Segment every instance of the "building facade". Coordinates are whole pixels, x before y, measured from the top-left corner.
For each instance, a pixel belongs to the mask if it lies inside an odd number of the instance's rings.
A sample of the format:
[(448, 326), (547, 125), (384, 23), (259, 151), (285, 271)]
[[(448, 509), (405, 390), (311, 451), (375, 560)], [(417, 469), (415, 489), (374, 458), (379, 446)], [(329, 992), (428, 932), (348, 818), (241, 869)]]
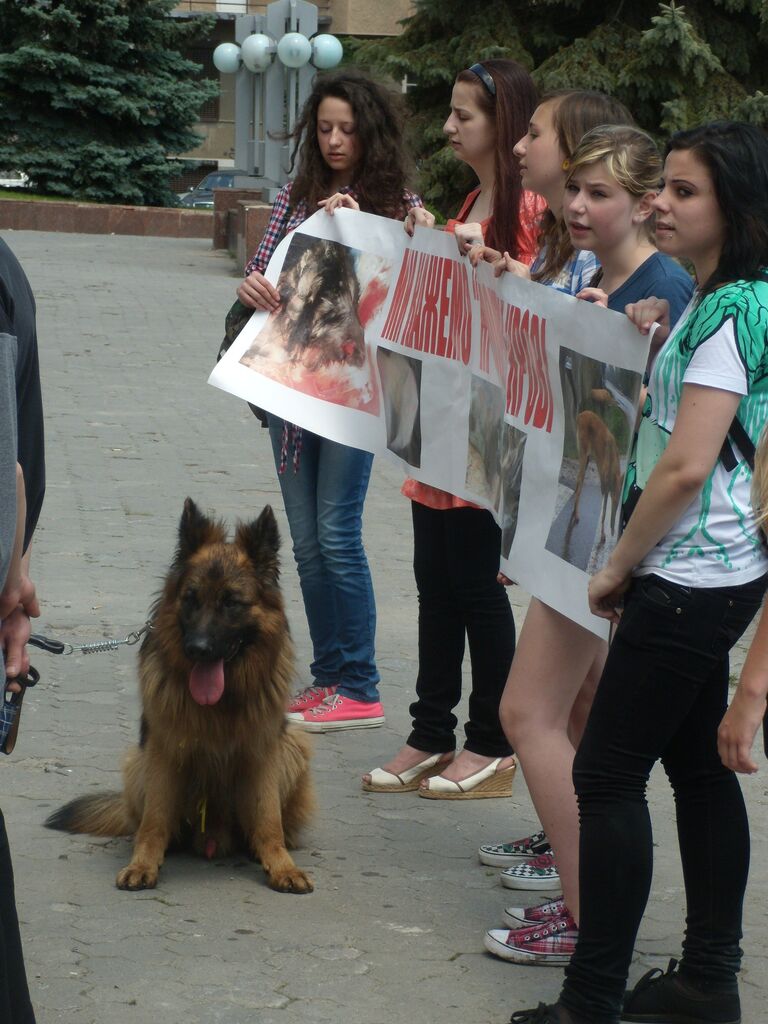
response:
[[(219, 95), (202, 108), (196, 130), (204, 138), (199, 146), (185, 156), (196, 163), (178, 183), (182, 187), (191, 186), (213, 168), (234, 166), (234, 75), (220, 75), (213, 65), (212, 52), (221, 42), (233, 42), (235, 37), (235, 18), (247, 14), (264, 14), (267, 3), (250, 0), (179, 0), (173, 12), (173, 17), (188, 18), (203, 14), (212, 15), (217, 19), (213, 35), (188, 52), (188, 56), (202, 66), (204, 76), (219, 80)], [(413, 13), (413, 0), (315, 0), (318, 11), (319, 31), (343, 36), (375, 37), (397, 35), (401, 30), (400, 21)]]

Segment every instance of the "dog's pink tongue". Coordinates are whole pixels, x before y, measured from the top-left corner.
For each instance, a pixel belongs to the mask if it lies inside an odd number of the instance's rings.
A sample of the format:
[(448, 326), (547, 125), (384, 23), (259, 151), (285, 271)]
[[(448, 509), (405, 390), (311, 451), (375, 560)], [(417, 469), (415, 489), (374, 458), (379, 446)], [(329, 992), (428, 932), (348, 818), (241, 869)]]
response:
[(197, 663), (193, 666), (189, 680), (189, 686), (192, 697), (199, 705), (214, 705), (219, 701), (224, 691), (224, 666), (223, 659), (213, 663)]

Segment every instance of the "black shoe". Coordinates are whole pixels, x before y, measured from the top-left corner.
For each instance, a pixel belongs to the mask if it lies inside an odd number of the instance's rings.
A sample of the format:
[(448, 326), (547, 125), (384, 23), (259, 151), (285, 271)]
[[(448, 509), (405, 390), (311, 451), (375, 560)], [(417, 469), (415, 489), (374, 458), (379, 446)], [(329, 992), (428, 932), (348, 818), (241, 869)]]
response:
[(509, 1024), (582, 1024), (567, 1009), (559, 1004), (546, 1005), (541, 1003), (534, 1009), (519, 1011), (512, 1014)]
[(635, 987), (625, 993), (621, 1021), (630, 1024), (741, 1024), (739, 996), (737, 992), (703, 992), (688, 983), (679, 973), (675, 973), (678, 961), (671, 959), (666, 973), (657, 968), (646, 973), (637, 983)]

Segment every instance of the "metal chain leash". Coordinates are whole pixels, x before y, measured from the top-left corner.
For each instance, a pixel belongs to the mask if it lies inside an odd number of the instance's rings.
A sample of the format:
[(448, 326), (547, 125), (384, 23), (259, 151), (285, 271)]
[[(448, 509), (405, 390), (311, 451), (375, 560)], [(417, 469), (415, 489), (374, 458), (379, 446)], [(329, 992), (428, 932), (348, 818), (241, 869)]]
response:
[(147, 621), (140, 629), (131, 632), (123, 639), (113, 638), (90, 643), (82, 644), (67, 643), (47, 637), (37, 633), (30, 636), (28, 643), (49, 653), (68, 655), (79, 653), (84, 655), (100, 653), (114, 650), (123, 645), (132, 646), (139, 642), (143, 635), (150, 631), (152, 627), (151, 621)]

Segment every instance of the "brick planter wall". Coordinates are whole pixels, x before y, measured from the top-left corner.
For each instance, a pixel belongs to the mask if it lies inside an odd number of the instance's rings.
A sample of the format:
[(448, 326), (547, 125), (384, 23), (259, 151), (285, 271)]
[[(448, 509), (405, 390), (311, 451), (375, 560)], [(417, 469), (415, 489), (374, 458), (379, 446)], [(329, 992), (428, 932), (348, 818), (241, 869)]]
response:
[(0, 200), (0, 229), (56, 231), (80, 233), (112, 234), (168, 237), (213, 238), (214, 212), (169, 208), (83, 204), (67, 202), (48, 202), (24, 200)]

